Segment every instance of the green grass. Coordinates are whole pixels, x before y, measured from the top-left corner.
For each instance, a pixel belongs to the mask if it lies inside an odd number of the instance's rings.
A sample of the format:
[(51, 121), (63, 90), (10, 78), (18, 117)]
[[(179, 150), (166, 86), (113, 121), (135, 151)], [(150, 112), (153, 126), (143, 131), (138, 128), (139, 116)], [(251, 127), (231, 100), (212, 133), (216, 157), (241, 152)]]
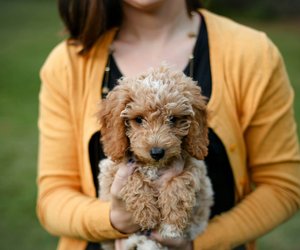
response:
[[(62, 38), (59, 34), (61, 28), (54, 1), (28, 0), (24, 1), (0, 0), (0, 93), (0, 166), (1, 170), (0, 181), (0, 229), (1, 249), (5, 250), (22, 248), (24, 250), (41, 249), (46, 250), (55, 249), (57, 240), (42, 229), (35, 216), (37, 145), (38, 141), (37, 128), (39, 77), (39, 70), (48, 53)], [(300, 123), (300, 32), (297, 25), (286, 23), (264, 23), (244, 21), (253, 26), (266, 31), (282, 51), (292, 83), (296, 91), (296, 98), (295, 107), (298, 123)], [(260, 240), (261, 249), (290, 249), (299, 249), (300, 243), (299, 233), (300, 217), (299, 212), (293, 219)]]
[(0, 136), (1, 140), (0, 151), (1, 174), (0, 179), (0, 212), (1, 216), (0, 229), (1, 249), (39, 249), (55, 249), (57, 240), (44, 231), (40, 226), (36, 218), (35, 211), (36, 189), (35, 181), (36, 177), (37, 145), (37, 116), (38, 112), (39, 70), (48, 53), (60, 39), (58, 35), (60, 28), (59, 20), (56, 13), (55, 1), (44, 2), (38, 1), (0, 1), (0, 38), (1, 42), (0, 53)]

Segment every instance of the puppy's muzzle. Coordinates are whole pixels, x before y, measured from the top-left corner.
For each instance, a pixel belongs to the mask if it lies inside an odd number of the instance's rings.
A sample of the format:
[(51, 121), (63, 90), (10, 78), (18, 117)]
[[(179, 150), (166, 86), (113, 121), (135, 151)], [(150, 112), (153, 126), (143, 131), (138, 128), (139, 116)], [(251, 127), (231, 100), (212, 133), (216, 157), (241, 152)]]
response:
[(155, 160), (158, 161), (163, 158), (165, 154), (165, 150), (163, 148), (155, 147), (151, 149), (150, 152), (151, 157)]

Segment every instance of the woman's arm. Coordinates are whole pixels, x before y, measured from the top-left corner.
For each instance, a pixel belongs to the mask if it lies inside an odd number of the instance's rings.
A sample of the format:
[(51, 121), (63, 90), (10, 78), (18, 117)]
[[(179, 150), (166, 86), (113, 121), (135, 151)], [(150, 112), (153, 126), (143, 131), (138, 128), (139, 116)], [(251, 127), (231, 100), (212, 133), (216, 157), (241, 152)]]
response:
[(72, 116), (72, 112), (70, 103), (69, 86), (70, 75), (68, 75), (69, 65), (67, 62), (66, 44), (62, 43), (51, 54), (47, 60), (41, 71), (42, 86), (40, 92), (39, 128), (40, 132), (39, 141), (38, 184), (38, 190), (37, 211), (41, 224), (50, 232), (59, 236), (69, 236), (91, 241), (100, 241), (106, 239), (118, 238), (124, 236), (112, 227), (109, 216), (110, 208), (110, 203), (103, 202), (93, 197), (89, 197), (83, 194), (81, 184), (81, 178), (79, 168), (80, 157), (78, 148), (80, 135), (76, 129), (76, 117)]
[[(246, 197), (234, 208), (230, 211), (214, 218), (203, 235), (197, 238), (194, 244), (194, 249), (230, 249), (260, 237), (292, 216), (300, 208), (300, 158), (298, 141), (293, 111), (293, 92), (289, 82), (281, 56), (272, 43), (268, 42), (260, 47), (261, 43), (255, 44), (259, 49), (256, 60), (257, 64), (251, 68), (251, 61), (247, 57), (247, 53), (254, 53), (250, 51), (244, 52), (247, 61), (243, 66), (243, 75), (240, 79), (247, 79), (244, 84), (245, 90), (243, 99), (243, 114), (248, 116), (247, 123), (243, 124), (244, 136), (246, 147), (250, 181), (255, 188), (253, 192)], [(252, 86), (255, 81), (258, 85)]]

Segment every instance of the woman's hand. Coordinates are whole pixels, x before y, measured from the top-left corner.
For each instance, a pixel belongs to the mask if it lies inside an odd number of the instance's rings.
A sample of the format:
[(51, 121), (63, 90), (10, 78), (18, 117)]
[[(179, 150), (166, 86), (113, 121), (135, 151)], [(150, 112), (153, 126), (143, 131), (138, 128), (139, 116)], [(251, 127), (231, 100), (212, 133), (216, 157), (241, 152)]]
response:
[(150, 239), (151, 239), (158, 242), (164, 246), (169, 248), (167, 249), (169, 250), (193, 250), (193, 245), (192, 241), (183, 238), (169, 239), (164, 239), (158, 232), (154, 231), (152, 233), (151, 231)]
[[(122, 200), (122, 197), (119, 196), (121, 190), (126, 183), (128, 178), (134, 171), (135, 167), (135, 163), (129, 163), (126, 165), (121, 166), (117, 172), (113, 183), (111, 188), (112, 202), (110, 216), (111, 223), (115, 229), (123, 233), (130, 234), (135, 232), (139, 230), (139, 226), (133, 223), (132, 219), (132, 215), (130, 212), (126, 211), (125, 204)], [(170, 250), (193, 250), (192, 242), (182, 238), (176, 239), (163, 239), (158, 232), (154, 231), (148, 237), (151, 239), (159, 242)], [(176, 160), (168, 169), (160, 171), (160, 175), (159, 179), (155, 181), (158, 187), (162, 187), (168, 182), (175, 177), (181, 174), (183, 170), (184, 165), (184, 161), (181, 159)], [(124, 242), (123, 238), (115, 241), (115, 245), (116, 249), (123, 249)]]
[(120, 232), (128, 234), (133, 233), (139, 230), (139, 226), (133, 223), (132, 218), (132, 214), (126, 210), (125, 204), (119, 194), (121, 190), (126, 183), (128, 178), (133, 172), (135, 168), (135, 164), (131, 162), (126, 165), (121, 166), (116, 173), (115, 178), (112, 184), (111, 191), (112, 199), (111, 203), (110, 218), (111, 223), (114, 228)]
[(184, 162), (182, 158), (180, 158), (178, 159), (172, 163), (170, 167), (166, 169), (159, 170), (159, 179), (155, 181), (156, 186), (158, 187), (162, 187), (171, 180), (175, 177), (181, 174), (183, 170), (184, 166)]

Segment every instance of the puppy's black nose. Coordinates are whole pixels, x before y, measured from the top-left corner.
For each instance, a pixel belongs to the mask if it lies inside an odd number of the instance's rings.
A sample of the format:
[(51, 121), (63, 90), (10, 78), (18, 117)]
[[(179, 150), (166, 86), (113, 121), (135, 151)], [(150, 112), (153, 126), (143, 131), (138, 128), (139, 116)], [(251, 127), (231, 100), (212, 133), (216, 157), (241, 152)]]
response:
[(150, 150), (150, 154), (153, 159), (157, 161), (163, 158), (165, 153), (165, 150), (162, 148), (155, 147)]

